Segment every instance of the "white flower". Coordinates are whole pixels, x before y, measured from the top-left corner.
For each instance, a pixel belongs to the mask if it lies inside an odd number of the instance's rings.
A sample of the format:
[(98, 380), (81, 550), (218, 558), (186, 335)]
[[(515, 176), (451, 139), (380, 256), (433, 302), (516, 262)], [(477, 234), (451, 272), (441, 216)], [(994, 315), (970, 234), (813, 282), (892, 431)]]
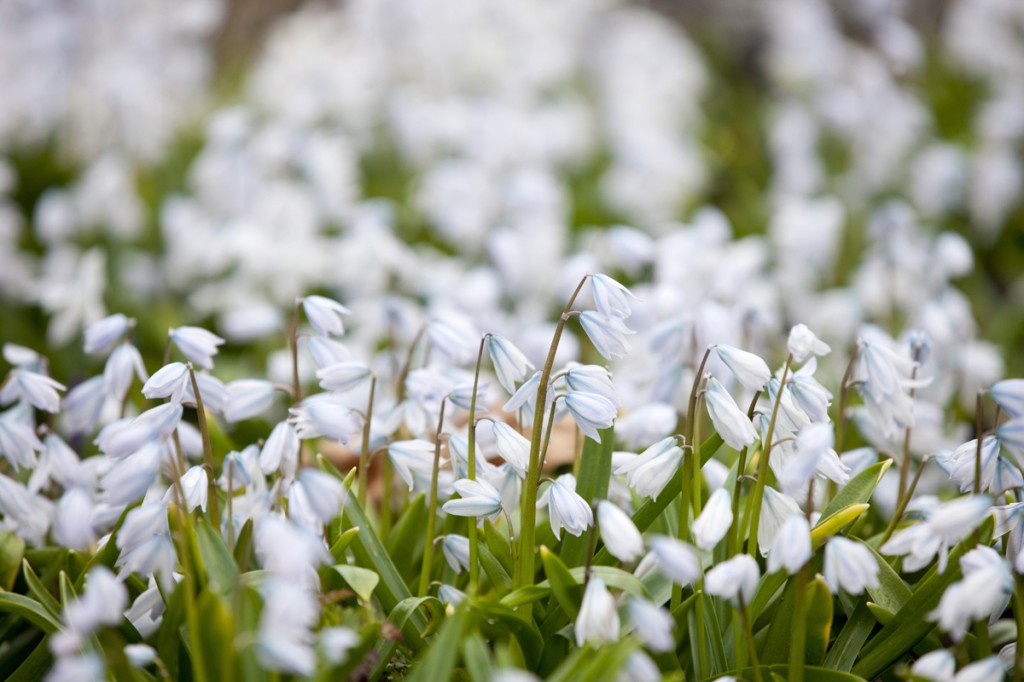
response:
[(151, 646), (144, 644), (129, 644), (124, 647), (125, 655), (131, 665), (137, 668), (143, 668), (155, 661), (157, 654), (156, 650)]
[(330, 665), (335, 666), (343, 664), (348, 658), (349, 651), (360, 643), (360, 635), (355, 631), (346, 627), (335, 626), (325, 628), (319, 632), (318, 648), (322, 656)]
[(991, 656), (989, 657), (969, 664), (963, 667), (954, 677), (953, 682), (989, 682), (1004, 679), (1006, 672), (998, 656)]
[(704, 394), (704, 398), (710, 416), (716, 430), (725, 442), (734, 449), (739, 450), (749, 446), (757, 439), (757, 433), (750, 419), (740, 410), (731, 396), (715, 378), (710, 377)]
[(91, 324), (84, 331), (84, 351), (89, 354), (97, 353), (112, 345), (116, 340), (124, 336), (132, 325), (132, 321), (121, 313), (116, 313)]
[(773, 545), (776, 536), (779, 530), (790, 515), (800, 515), (801, 511), (796, 502), (788, 496), (775, 490), (769, 486), (765, 486), (758, 528), (758, 545), (762, 556), (766, 556), (769, 548)]
[(396, 471), (412, 492), (415, 483), (414, 472), (426, 475), (432, 474), (435, 445), (425, 440), (416, 439), (412, 440), (395, 441), (388, 446), (388, 455)]
[(563, 526), (571, 535), (579, 536), (594, 523), (593, 512), (589, 504), (579, 495), (575, 491), (575, 478), (570, 474), (563, 474), (553, 481), (545, 494), (547, 502), (550, 526), (556, 538), (560, 538)]
[(777, 533), (767, 555), (767, 573), (773, 573), (783, 568), (791, 575), (795, 574), (810, 558), (812, 553), (810, 531), (810, 527), (805, 517), (800, 514), (794, 514), (787, 517)]
[(510, 394), (515, 392), (515, 383), (524, 379), (529, 371), (535, 367), (521, 351), (507, 339), (499, 334), (492, 333), (487, 336), (486, 346), (499, 382)]
[(801, 323), (794, 326), (790, 331), (787, 344), (789, 352), (793, 357), (793, 362), (800, 364), (812, 355), (821, 356), (828, 354), (831, 350), (829, 346), (818, 338), (807, 326)]
[(263, 583), (264, 604), (260, 617), (259, 636), (257, 650), (260, 662), (267, 668), (302, 676), (312, 676), (316, 666), (315, 640), (312, 631), (319, 616), (319, 607), (313, 591), (303, 584), (293, 582), (276, 576)]
[(330, 394), (318, 394), (305, 399), (299, 408), (292, 408), (290, 412), (296, 433), (302, 439), (309, 439), (323, 437), (336, 441), (342, 444), (347, 444), (350, 438), (361, 430), (363, 425), (363, 417)]
[(370, 369), (366, 364), (359, 362), (346, 361), (327, 366), (317, 370), (316, 374), (320, 385), (325, 390), (341, 393), (349, 391), (360, 385), (364, 381), (370, 377), (372, 373)]
[[(536, 408), (537, 393), (539, 385), (540, 372), (535, 372), (528, 380), (523, 383), (502, 407), (503, 412), (514, 412), (525, 406), (527, 418), (532, 417)], [(548, 400), (553, 399), (549, 392)]]
[[(94, 653), (78, 654), (68, 653), (59, 655), (53, 666), (46, 675), (43, 682), (104, 682), (108, 679), (103, 661)], [(54, 647), (59, 645), (60, 638), (57, 636), (50, 640), (50, 648), (54, 651)]]
[(581, 391), (601, 395), (614, 404), (617, 403), (616, 391), (612, 382), (610, 373), (606, 368), (595, 365), (574, 365), (565, 372), (565, 381), (570, 391)]
[(500, 421), (492, 421), (492, 432), (494, 436), (498, 454), (515, 469), (520, 478), (525, 478), (529, 467), (531, 442), (509, 425)]
[(142, 388), (142, 394), (149, 399), (166, 398), (170, 397), (173, 403), (181, 403), (191, 383), (188, 367), (184, 362), (173, 362), (156, 371), (145, 383)]
[(719, 344), (714, 347), (715, 352), (722, 361), (736, 377), (739, 382), (747, 389), (753, 391), (758, 391), (762, 390), (771, 377), (771, 372), (764, 360), (752, 353), (731, 346)]
[(306, 345), (318, 369), (322, 369), (331, 365), (352, 360), (352, 354), (344, 344), (324, 336), (311, 336), (306, 338)]
[(218, 353), (218, 347), (225, 342), (222, 338), (204, 329), (197, 327), (186, 326), (177, 328), (170, 328), (168, 334), (181, 352), (194, 364), (207, 369), (213, 369), (213, 356)]
[(707, 573), (705, 580), (705, 590), (709, 594), (727, 599), (735, 605), (739, 606), (741, 599), (743, 604), (749, 604), (755, 593), (760, 577), (760, 573), (756, 560), (748, 554), (740, 554), (716, 565)]
[(911, 671), (915, 676), (926, 679), (932, 682), (953, 682), (956, 662), (952, 654), (944, 649), (936, 649), (918, 658), (911, 667)]
[(136, 451), (145, 444), (166, 439), (177, 428), (183, 413), (182, 406), (171, 403), (167, 403), (150, 409), (130, 420), (123, 420), (110, 424), (99, 433), (96, 442), (102, 451), (114, 458), (122, 458)]
[(579, 391), (569, 391), (564, 398), (564, 403), (577, 425), (584, 435), (600, 443), (601, 438), (597, 430), (607, 428), (612, 425), (617, 414), (617, 409), (613, 403), (601, 395)]
[(79, 383), (68, 392), (64, 400), (62, 416), (69, 432), (73, 434), (91, 433), (99, 423), (108, 396), (104, 388), (104, 381), (102, 376), (96, 376)]
[(637, 456), (634, 457), (614, 469), (615, 475), (625, 475), (629, 486), (640, 496), (657, 497), (677, 472), (684, 454), (683, 450), (678, 444), (676, 437), (672, 436), (659, 441)]
[(624, 285), (604, 274), (595, 274), (590, 277), (591, 290), (597, 311), (603, 315), (610, 317), (628, 318), (631, 314), (630, 298), (636, 298)]
[(945, 591), (937, 608), (928, 615), (929, 620), (933, 620), (957, 642), (961, 641), (973, 621), (988, 618), (992, 624), (1004, 611), (1014, 590), (1014, 580), (1007, 562), (992, 547), (980, 546), (964, 554), (960, 560), (963, 579), (950, 585)]
[(659, 668), (649, 656), (644, 651), (634, 651), (630, 655), (616, 678), (616, 682), (647, 682), (651, 680), (660, 679), (663, 677)]
[(44, 446), (35, 433), (32, 427), (20, 421), (12, 415), (13, 409), (0, 415), (0, 453), (17, 470), (22, 467), (35, 468), (37, 462), (35, 452), (44, 450)]
[(438, 598), (444, 603), (453, 606), (457, 606), (463, 602), (467, 595), (462, 591), (448, 584), (442, 584), (438, 589)]
[(298, 457), (301, 446), (299, 438), (291, 424), (287, 422), (279, 422), (274, 428), (264, 444), (259, 456), (260, 468), (264, 474), (268, 475), (280, 469), (288, 476), (296, 470)]
[(132, 503), (143, 497), (148, 489), (156, 480), (161, 460), (167, 450), (161, 442), (150, 442), (124, 458), (110, 459), (112, 463), (100, 479), (101, 501), (111, 505), (124, 505)]
[(832, 448), (834, 441), (834, 433), (832, 425), (828, 423), (817, 423), (806, 426), (800, 430), (794, 446), (795, 454), (786, 461), (782, 468), (780, 482), (786, 491), (802, 490), (816, 473), (824, 475), (842, 486), (849, 480), (849, 471)]
[(128, 341), (119, 345), (108, 358), (104, 370), (104, 388), (107, 393), (119, 400), (123, 400), (131, 384), (133, 375), (137, 375), (140, 381), (146, 381), (147, 375), (141, 355), (137, 348)]
[(577, 646), (582, 647), (586, 642), (594, 645), (611, 644), (619, 640), (620, 622), (614, 599), (600, 578), (592, 574), (587, 584), (574, 628)]
[(1015, 418), (1024, 417), (1024, 379), (1008, 379), (994, 383), (989, 390), (992, 399), (1011, 417)]
[(630, 563), (634, 561), (644, 553), (644, 548), (642, 536), (629, 516), (613, 503), (603, 499), (598, 505), (597, 516), (600, 533), (606, 547), (610, 553), (624, 563)]
[(461, 314), (449, 313), (443, 317), (432, 321), (427, 328), (427, 334), (433, 347), (445, 358), (454, 364), (461, 365), (475, 361), (477, 356), (480, 334), (469, 318)]
[[(448, 395), (448, 399), (451, 403), (464, 410), (470, 410), (473, 404), (474, 392), (474, 381), (468, 381), (454, 386)], [(486, 381), (478, 381), (476, 388), (476, 400), (477, 404), (481, 404), (485, 398), (490, 386), (490, 382)]]
[(904, 570), (913, 571), (925, 567), (938, 552), (938, 572), (944, 572), (949, 548), (959, 542), (976, 528), (990, 512), (991, 499), (985, 496), (967, 496), (946, 502), (931, 510), (923, 522), (903, 529), (897, 533), (878, 549), (880, 553), (891, 555), (904, 555)]
[(344, 334), (343, 315), (351, 314), (350, 310), (336, 301), (319, 295), (311, 295), (302, 298), (302, 306), (308, 320), (318, 333), (324, 336), (340, 336)]
[(584, 311), (579, 316), (580, 324), (597, 351), (604, 357), (609, 360), (623, 357), (630, 352), (631, 348), (625, 337), (636, 333), (626, 327), (622, 319), (618, 317), (610, 317), (594, 311)]
[(667, 536), (655, 536), (650, 542), (652, 552), (662, 573), (673, 581), (683, 585), (690, 584), (700, 578), (700, 561), (697, 553), (689, 544)]
[(701, 550), (711, 551), (722, 539), (728, 531), (732, 524), (733, 518), (731, 507), (731, 498), (729, 492), (721, 487), (711, 495), (701, 513), (692, 525), (692, 531), (695, 543)]
[(460, 479), (454, 483), (454, 487), (460, 498), (451, 499), (442, 506), (442, 510), (447, 513), (458, 516), (469, 516), (474, 517), (491, 516), (502, 511), (502, 496), (496, 488), (485, 480)]
[(93, 505), (92, 496), (85, 490), (81, 488), (73, 488), (66, 491), (57, 504), (53, 527), (53, 537), (61, 546), (81, 552), (86, 551), (96, 543), (96, 533), (92, 523)]
[(835, 536), (826, 543), (824, 563), (824, 577), (831, 591), (836, 594), (840, 588), (850, 594), (861, 594), (865, 588), (877, 588), (879, 584), (878, 575), (879, 567), (875, 557), (869, 549), (860, 543), (841, 536)]
[(449, 565), (455, 573), (460, 573), (464, 570), (468, 570), (470, 566), (469, 549), (469, 540), (464, 536), (452, 534), (446, 534), (442, 540), (442, 550), (445, 558)]
[(120, 625), (128, 600), (127, 590), (106, 566), (99, 565), (90, 569), (86, 577), (85, 589), (82, 595), (66, 604), (62, 616), (65, 629), (57, 635), (51, 646), (57, 655), (69, 655), (102, 626)]
[(667, 610), (643, 599), (632, 599), (629, 603), (628, 607), (630, 619), (637, 634), (652, 651), (659, 652), (666, 652), (675, 648), (675, 642), (673, 636), (675, 621)]
[(289, 512), (293, 519), (302, 519), (304, 525), (314, 530), (318, 530), (339, 515), (347, 494), (344, 486), (338, 478), (325, 472), (312, 468), (303, 468), (299, 472), (295, 481), (288, 489), (289, 504)]
[(6, 405), (18, 400), (23, 399), (37, 409), (56, 414), (60, 409), (60, 398), (58, 391), (66, 390), (65, 386), (48, 376), (22, 368), (17, 368), (11, 371), (0, 393), (0, 404)]
[(276, 387), (272, 382), (258, 379), (243, 379), (230, 382), (226, 387), (227, 397), (224, 407), (224, 417), (230, 422), (236, 422), (255, 417), (265, 412), (273, 405), (276, 395)]
[(145, 576), (157, 576), (166, 589), (171, 583), (172, 575), (177, 561), (174, 547), (171, 539), (167, 515), (168, 511), (166, 504), (159, 502), (150, 502), (141, 505), (128, 512), (122, 525), (116, 536), (116, 546), (122, 550), (115, 565), (121, 567), (121, 576), (136, 573)]

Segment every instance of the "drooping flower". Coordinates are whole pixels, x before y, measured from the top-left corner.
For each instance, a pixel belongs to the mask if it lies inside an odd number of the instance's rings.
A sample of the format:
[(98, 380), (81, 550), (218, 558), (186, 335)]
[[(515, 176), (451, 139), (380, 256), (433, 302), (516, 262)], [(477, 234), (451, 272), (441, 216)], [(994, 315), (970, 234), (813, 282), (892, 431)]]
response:
[(318, 369), (316, 373), (320, 386), (325, 390), (339, 393), (343, 393), (354, 389), (370, 377), (372, 373), (369, 367), (365, 363), (350, 361), (344, 361)]
[(545, 493), (541, 501), (546, 500), (551, 528), (556, 538), (560, 538), (561, 529), (565, 528), (571, 535), (579, 536), (594, 523), (593, 512), (589, 504), (579, 495), (575, 491), (575, 477), (571, 474), (563, 474), (553, 481)]
[(730, 601), (733, 605), (738, 607), (740, 603), (749, 604), (755, 593), (760, 577), (760, 573), (756, 560), (749, 555), (741, 553), (731, 559), (715, 565), (707, 574), (705, 578), (705, 589), (708, 594), (721, 597)]
[(461, 479), (454, 482), (454, 488), (461, 497), (451, 499), (444, 503), (442, 510), (447, 513), (458, 516), (482, 517), (492, 516), (501, 512), (502, 508), (502, 497), (498, 490), (486, 480)]
[(993, 400), (1009, 415), (1013, 418), (1024, 417), (1024, 379), (1007, 379), (995, 383), (990, 387), (989, 392)]
[(396, 441), (390, 444), (388, 448), (388, 456), (394, 466), (395, 470), (412, 491), (415, 483), (414, 472), (429, 476), (432, 471), (435, 446), (432, 442), (419, 439)]
[(709, 377), (704, 399), (710, 416), (716, 430), (725, 442), (734, 449), (739, 450), (749, 446), (757, 439), (757, 433), (749, 418), (739, 408), (731, 396), (715, 378)]
[(630, 352), (631, 348), (625, 337), (636, 333), (628, 328), (620, 317), (610, 317), (594, 311), (584, 311), (579, 316), (580, 323), (584, 331), (598, 352), (607, 359), (621, 358)]
[(617, 414), (617, 409), (613, 403), (601, 395), (579, 391), (569, 391), (564, 398), (564, 403), (580, 430), (588, 437), (597, 442), (602, 441), (598, 430), (608, 428), (612, 425)]
[(878, 575), (879, 567), (875, 557), (867, 547), (857, 542), (841, 536), (835, 536), (829, 540), (825, 547), (824, 570), (824, 577), (831, 591), (836, 594), (840, 588), (850, 594), (860, 594), (867, 588), (877, 588), (879, 584)]
[(725, 536), (733, 522), (733, 514), (731, 508), (731, 496), (727, 490), (721, 488), (712, 493), (706, 505), (692, 525), (692, 531), (695, 544), (704, 551), (711, 551)]
[(700, 561), (697, 553), (692, 546), (682, 541), (666, 536), (655, 536), (650, 542), (652, 552), (662, 573), (677, 583), (684, 585), (691, 584), (700, 577)]
[(766, 556), (769, 549), (773, 545), (779, 530), (789, 517), (793, 515), (801, 515), (801, 511), (797, 503), (791, 497), (777, 491), (770, 486), (765, 486), (757, 534), (758, 544), (762, 556)]
[(821, 356), (828, 354), (831, 350), (829, 346), (818, 338), (807, 326), (801, 323), (794, 326), (790, 331), (787, 343), (788, 350), (793, 357), (793, 361), (798, 364), (803, 362), (812, 355)]
[(524, 380), (530, 370), (535, 369), (533, 365), (520, 350), (505, 337), (495, 333), (487, 335), (486, 346), (499, 382), (503, 388), (510, 393), (515, 393), (515, 383)]
[(878, 549), (881, 554), (905, 556), (903, 565), (905, 570), (914, 571), (924, 567), (938, 554), (938, 568), (940, 573), (945, 570), (949, 548), (959, 542), (976, 528), (990, 512), (991, 499), (986, 496), (968, 496), (946, 502), (929, 511), (923, 522), (902, 529)]
[(614, 404), (617, 403), (616, 391), (611, 379), (611, 374), (606, 368), (596, 365), (574, 365), (565, 370), (565, 381), (570, 391), (579, 391), (601, 395)]
[(224, 344), (225, 340), (209, 331), (198, 327), (184, 326), (186, 327), (170, 328), (168, 334), (180, 351), (194, 364), (207, 369), (213, 369), (213, 356), (218, 353), (218, 346)]
[(595, 274), (590, 277), (591, 290), (597, 311), (603, 315), (610, 317), (627, 318), (632, 314), (630, 299), (635, 297), (628, 288), (605, 274)]
[(614, 469), (615, 475), (625, 475), (629, 486), (640, 496), (657, 497), (676, 473), (682, 460), (685, 451), (679, 446), (676, 436), (672, 436), (664, 439), (646, 449), (643, 453), (628, 460)]
[(713, 347), (717, 355), (735, 376), (742, 385), (749, 390), (756, 391), (762, 390), (771, 377), (771, 372), (764, 360), (755, 354), (727, 345), (719, 344)]
[(783, 568), (791, 575), (795, 574), (810, 558), (812, 553), (810, 531), (810, 527), (805, 517), (800, 514), (792, 514), (782, 524), (768, 552), (767, 559), (767, 573), (773, 573)]
[(529, 467), (531, 442), (509, 425), (500, 421), (492, 421), (492, 429), (498, 453), (506, 462), (512, 466), (521, 478), (525, 478)]
[(598, 505), (597, 518), (602, 538), (606, 547), (610, 553), (624, 563), (630, 563), (634, 561), (644, 553), (643, 538), (629, 516), (613, 503), (603, 499)]
[(138, 349), (132, 343), (124, 342), (117, 347), (108, 358), (104, 370), (104, 390), (119, 401), (123, 400), (128, 391), (134, 375), (138, 377), (140, 381), (146, 381), (147, 376), (142, 357)]
[(586, 642), (598, 646), (617, 642), (619, 638), (620, 622), (614, 599), (601, 579), (593, 574), (587, 583), (579, 613), (574, 627), (577, 646), (582, 647)]
[(302, 307), (307, 319), (320, 335), (327, 337), (332, 335), (339, 336), (344, 334), (343, 316), (351, 314), (351, 311), (340, 303), (324, 296), (310, 295), (302, 298)]
[(296, 432), (300, 439), (323, 437), (336, 441), (342, 444), (347, 444), (350, 438), (361, 431), (363, 424), (363, 417), (331, 394), (317, 394), (304, 399), (300, 407), (290, 409), (290, 415)]
[(170, 398), (173, 403), (181, 403), (191, 382), (188, 367), (185, 363), (177, 362), (172, 362), (155, 372), (145, 383), (142, 388), (142, 395), (149, 399)]
[(104, 350), (110, 346), (118, 339), (123, 337), (131, 327), (132, 321), (121, 313), (116, 313), (91, 324), (84, 331), (84, 351), (90, 355)]
[(673, 636), (675, 621), (667, 610), (646, 600), (637, 598), (630, 600), (628, 607), (631, 622), (635, 631), (644, 642), (648, 648), (656, 652), (665, 652), (674, 649), (675, 643)]
[[(272, 407), (275, 399), (277, 390), (273, 382), (260, 379), (240, 379), (229, 383), (226, 387), (227, 391), (226, 402), (224, 406), (224, 417), (230, 422), (236, 422), (255, 417), (264, 413)], [(309, 400), (303, 402), (304, 408)]]
[(936, 649), (925, 654), (917, 659), (911, 667), (911, 672), (917, 677), (935, 682), (953, 682), (955, 673), (956, 662), (952, 654), (944, 649)]
[(1009, 565), (1000, 554), (990, 547), (980, 546), (964, 554), (960, 560), (963, 579), (950, 585), (945, 591), (937, 608), (928, 615), (929, 620), (933, 620), (957, 642), (961, 641), (970, 625), (975, 621), (988, 618), (992, 624), (1004, 611), (1014, 590), (1014, 581)]
[(268, 475), (280, 469), (288, 477), (295, 471), (301, 444), (293, 426), (287, 422), (279, 422), (274, 428), (262, 447), (259, 456), (259, 464), (263, 474)]
[(445, 558), (449, 565), (455, 573), (460, 573), (464, 570), (469, 570), (470, 564), (469, 540), (464, 536), (452, 534), (446, 534), (442, 540), (442, 550)]
[(16, 368), (10, 372), (7, 379), (0, 392), (0, 404), (5, 405), (23, 399), (37, 409), (56, 414), (60, 409), (60, 397), (58, 391), (65, 391), (67, 387), (48, 376), (22, 368)]

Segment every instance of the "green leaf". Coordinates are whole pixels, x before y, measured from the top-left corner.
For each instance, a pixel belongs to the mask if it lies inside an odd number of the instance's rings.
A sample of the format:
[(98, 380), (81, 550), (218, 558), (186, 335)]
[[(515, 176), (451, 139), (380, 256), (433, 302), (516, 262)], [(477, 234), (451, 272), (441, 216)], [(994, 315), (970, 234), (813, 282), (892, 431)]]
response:
[(52, 633), (60, 629), (60, 622), (38, 602), (25, 596), (9, 592), (1, 592), (0, 597), (0, 612), (4, 612), (19, 615), (40, 628), (47, 633)]
[(555, 672), (548, 678), (548, 682), (610, 682), (617, 679), (630, 654), (638, 648), (638, 644), (631, 638), (624, 638), (618, 642), (595, 650), (589, 646), (575, 650)]
[(168, 599), (165, 594), (166, 605), (161, 626), (157, 633), (156, 649), (160, 658), (166, 665), (171, 679), (178, 679), (178, 670), (182, 657), (180, 653), (182, 648), (181, 635), (181, 627), (185, 618), (185, 606), (184, 601), (186, 597), (185, 585), (182, 583), (177, 585)]
[[(845, 672), (834, 670), (819, 666), (804, 666), (804, 679), (808, 682), (865, 682), (864, 678)], [(767, 674), (776, 679), (783, 681), (790, 679), (789, 666), (781, 664), (767, 666), (761, 665), (762, 675)], [(728, 671), (728, 675), (746, 680), (754, 680), (753, 668), (749, 667), (741, 670)]]
[(344, 580), (364, 603), (369, 603), (373, 593), (380, 580), (378, 574), (371, 570), (352, 565), (344, 564), (334, 565), (333, 568)]
[(330, 552), (333, 558), (336, 563), (342, 563), (345, 558), (345, 553), (350, 543), (357, 537), (359, 530), (358, 526), (347, 530), (339, 535), (330, 548)]
[[(576, 491), (590, 506), (597, 500), (606, 498), (611, 474), (611, 465), (614, 440), (614, 428), (610, 427), (599, 432), (601, 443), (586, 437), (584, 442), (580, 460), (579, 469), (576, 474)], [(592, 527), (587, 531), (578, 536), (567, 535), (562, 543), (559, 555), (565, 565), (569, 567), (581, 566), (585, 561), (590, 541), (590, 533), (597, 531)]]
[(230, 598), (234, 593), (238, 583), (239, 572), (233, 556), (219, 533), (204, 519), (199, 519), (196, 525), (197, 539), (209, 586), (220, 595)]
[(961, 577), (959, 562), (960, 557), (979, 543), (986, 544), (990, 541), (994, 526), (994, 519), (990, 515), (983, 522), (976, 533), (962, 541), (949, 555), (945, 573), (938, 573), (937, 565), (932, 567), (920, 582), (910, 598), (896, 614), (892, 621), (883, 627), (863, 648), (860, 659), (853, 667), (853, 673), (871, 678), (875, 677), (898, 660), (929, 634), (936, 624), (927, 620), (927, 614), (935, 608), (948, 585)]
[(24, 559), (22, 565), (23, 572), (29, 591), (38, 603), (53, 617), (58, 620), (60, 620), (61, 606), (45, 586), (32, 568), (27, 559)]
[(31, 652), (6, 679), (6, 682), (37, 682), (45, 677), (45, 673), (52, 667), (53, 659), (49, 646), (49, 636), (42, 639)]
[(483, 535), (487, 547), (493, 555), (501, 564), (507, 573), (511, 574), (514, 570), (511, 550), (508, 537), (500, 532), (490, 520), (485, 520), (483, 527), (484, 530)]
[(233, 555), (237, 567), (240, 573), (250, 570), (255, 567), (253, 562), (254, 536), (254, 528), (253, 521), (250, 517), (243, 525), (234, 546)]
[(431, 646), (427, 647), (424, 654), (413, 666), (407, 680), (411, 682), (432, 682), (451, 679), (458, 659), (459, 643), (468, 612), (464, 605), (456, 609), (454, 613), (446, 619), (435, 639), (431, 641)]
[(478, 556), (482, 567), (485, 573), (497, 592), (501, 595), (506, 594), (512, 587), (512, 580), (502, 564), (491, 552), (486, 543), (478, 546)]
[(807, 620), (806, 633), (805, 661), (814, 664), (820, 664), (825, 655), (825, 651), (831, 636), (831, 629), (833, 618), (833, 596), (822, 576), (818, 575), (808, 584), (806, 602), (807, 606), (806, 615)]
[(583, 587), (572, 575), (569, 570), (557, 555), (552, 552), (545, 546), (541, 546), (540, 553), (547, 579), (556, 600), (572, 621), (577, 617), (583, 594)]
[(462, 643), (462, 654), (472, 682), (489, 682), (493, 677), (493, 670), (488, 649), (486, 642), (479, 633), (475, 632), (464, 639)]
[(892, 459), (886, 459), (868, 467), (846, 483), (830, 501), (822, 512), (818, 525), (820, 525), (841, 510), (853, 504), (868, 503), (873, 492), (892, 463)]
[(0, 589), (7, 592), (12, 589), (18, 573), (21, 568), (26, 546), (24, 542), (14, 533), (10, 531), (0, 533)]
[(197, 603), (200, 632), (203, 652), (202, 663), (206, 669), (207, 680), (228, 681), (232, 679), (235, 668), (234, 651), (235, 624), (231, 610), (221, 594), (208, 587), (202, 591)]
[(424, 553), (425, 535), (424, 530), (426, 514), (426, 494), (422, 493), (410, 502), (388, 536), (385, 545), (389, 555), (397, 561), (406, 578), (419, 576), (420, 562), (416, 560)]
[(876, 622), (865, 602), (861, 601), (853, 611), (826, 656), (823, 663), (825, 667), (843, 671), (851, 670), (864, 644), (874, 627)]
[[(445, 618), (444, 607), (437, 597), (410, 597), (399, 603), (389, 614), (388, 619), (402, 634), (401, 643), (414, 651), (422, 651), (426, 645), (423, 637), (434, 631)], [(381, 638), (376, 648), (377, 660), (369, 676), (369, 680), (378, 680), (385, 671), (400, 643), (392, 638)], [(419, 613), (421, 609), (427, 612), (430, 618), (421, 635), (421, 631), (412, 620), (413, 616)]]
[(838, 533), (841, 529), (861, 516), (870, 506), (866, 503), (854, 503), (840, 509), (828, 517), (819, 521), (811, 531), (812, 546), (815, 550), (823, 546), (828, 539)]
[(527, 667), (534, 670), (540, 659), (545, 644), (533, 621), (528, 621), (509, 608), (497, 602), (473, 600), (469, 602), (471, 610), (482, 617), (479, 628), (484, 637), (494, 640), (510, 634), (516, 638)]
[(58, 582), (61, 599), (61, 604), (66, 606), (78, 596), (66, 572), (61, 571), (58, 577)]

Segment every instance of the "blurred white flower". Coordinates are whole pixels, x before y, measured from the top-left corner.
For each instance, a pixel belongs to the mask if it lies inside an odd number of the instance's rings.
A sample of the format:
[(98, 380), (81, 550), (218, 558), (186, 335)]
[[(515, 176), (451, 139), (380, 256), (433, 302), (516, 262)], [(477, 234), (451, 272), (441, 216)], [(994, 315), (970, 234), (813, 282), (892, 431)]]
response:
[(597, 516), (598, 524), (602, 538), (606, 547), (610, 553), (624, 563), (631, 563), (637, 560), (644, 552), (643, 538), (630, 517), (615, 504), (607, 500), (603, 500), (598, 503)]
[(825, 579), (831, 591), (836, 594), (841, 588), (849, 594), (860, 594), (867, 588), (877, 588), (879, 584), (878, 574), (879, 567), (875, 557), (867, 547), (855, 541), (839, 536), (835, 536), (829, 540), (825, 547), (824, 570)]
[(675, 627), (675, 621), (667, 610), (644, 599), (636, 598), (629, 601), (628, 608), (631, 622), (636, 632), (648, 648), (656, 652), (666, 652), (675, 648), (675, 642), (673, 634)]
[(794, 514), (787, 517), (777, 533), (767, 555), (767, 573), (773, 573), (784, 568), (788, 574), (794, 575), (812, 556), (811, 546), (810, 527), (805, 517), (800, 514)]
[(717, 564), (709, 570), (705, 578), (705, 589), (708, 594), (721, 597), (728, 600), (737, 607), (741, 602), (748, 605), (755, 594), (760, 576), (760, 571), (754, 558), (746, 554), (739, 554), (731, 559)]
[(588, 643), (598, 646), (617, 642), (619, 638), (620, 624), (615, 601), (600, 578), (592, 575), (587, 583), (580, 610), (577, 616), (574, 630), (577, 647)]
[(764, 360), (755, 354), (727, 345), (720, 344), (713, 346), (716, 354), (735, 376), (744, 387), (751, 391), (762, 391), (771, 377), (771, 372)]
[(740, 450), (751, 445), (757, 438), (757, 433), (751, 421), (744, 412), (740, 410), (731, 396), (717, 379), (709, 377), (706, 389), (703, 396), (710, 416), (716, 430), (729, 447)]
[(312, 295), (303, 297), (301, 303), (306, 316), (312, 326), (323, 336), (342, 336), (344, 332), (343, 316), (351, 314), (350, 310), (336, 301), (322, 296)]
[(516, 346), (505, 337), (495, 333), (487, 334), (486, 346), (499, 382), (508, 393), (514, 393), (516, 382), (523, 381), (534, 366)]
[(812, 355), (821, 356), (828, 354), (831, 350), (829, 345), (820, 340), (806, 325), (801, 323), (794, 326), (790, 331), (787, 343), (788, 351), (793, 357), (793, 363), (802, 363)]
[(580, 324), (597, 351), (604, 357), (610, 360), (624, 357), (631, 351), (631, 347), (625, 338), (635, 332), (626, 327), (621, 318), (607, 316), (599, 312), (585, 311), (579, 314)]
[(213, 369), (213, 356), (218, 353), (218, 347), (224, 343), (224, 339), (204, 329), (197, 327), (185, 326), (176, 328), (170, 328), (168, 333), (173, 342), (187, 359), (196, 365), (208, 369)]
[(650, 540), (651, 550), (662, 573), (675, 582), (685, 586), (699, 579), (700, 575), (700, 562), (698, 554), (689, 544), (667, 536), (656, 536)]
[(731, 508), (731, 496), (727, 490), (721, 488), (713, 492), (700, 514), (693, 523), (691, 528), (695, 544), (704, 551), (711, 551), (723, 539), (733, 523), (733, 514)]

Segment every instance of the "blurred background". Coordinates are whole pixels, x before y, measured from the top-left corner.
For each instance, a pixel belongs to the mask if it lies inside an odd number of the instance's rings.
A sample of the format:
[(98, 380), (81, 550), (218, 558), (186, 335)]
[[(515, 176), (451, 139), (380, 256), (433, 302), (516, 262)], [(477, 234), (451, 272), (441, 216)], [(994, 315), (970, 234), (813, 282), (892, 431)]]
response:
[[(340, 3), (287, 0), (14, 0), (0, 4), (0, 284), (2, 339), (47, 352), (53, 375), (74, 383), (101, 364), (81, 352), (82, 328), (114, 311), (137, 317), (136, 342), (155, 366), (169, 325), (202, 323), (230, 341), (217, 366), (229, 378), (260, 372), (287, 379), (284, 333), (295, 296), (320, 291), (353, 308), (349, 344), (366, 353), (410, 339), (426, 318), (449, 310), (513, 337), (536, 359), (550, 339), (549, 321), (583, 272), (605, 270), (632, 285), (642, 301), (635, 348), (644, 349), (665, 325), (688, 324), (695, 338), (730, 340), (771, 353), (790, 324), (802, 321), (844, 353), (866, 323), (897, 337), (908, 329), (922, 329), (961, 382), (944, 397), (971, 406), (976, 387), (1024, 369), (1024, 4), (1017, 0), (901, 1), (735, 0), (632, 2), (605, 0), (352, 0)], [(668, 391), (646, 375), (637, 391)], [(594, 357), (583, 339), (565, 353)]]

